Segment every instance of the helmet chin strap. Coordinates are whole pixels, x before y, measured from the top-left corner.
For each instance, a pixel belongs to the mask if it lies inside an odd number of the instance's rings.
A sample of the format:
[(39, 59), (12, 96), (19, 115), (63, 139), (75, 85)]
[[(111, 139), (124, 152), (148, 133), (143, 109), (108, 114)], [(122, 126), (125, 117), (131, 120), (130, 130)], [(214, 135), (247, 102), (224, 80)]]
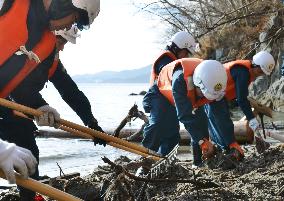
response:
[(79, 8), (76, 8), (76, 10), (77, 10), (79, 14), (79, 18), (76, 20), (76, 24), (79, 30), (82, 31), (84, 29), (88, 29), (89, 27), (89, 19), (87, 11), (84, 10)]
[(177, 58), (178, 56), (178, 52), (182, 50), (174, 43), (172, 41), (171, 44), (167, 45), (167, 49), (173, 53)]
[(252, 60), (252, 68), (260, 68), (260, 65), (255, 64)]

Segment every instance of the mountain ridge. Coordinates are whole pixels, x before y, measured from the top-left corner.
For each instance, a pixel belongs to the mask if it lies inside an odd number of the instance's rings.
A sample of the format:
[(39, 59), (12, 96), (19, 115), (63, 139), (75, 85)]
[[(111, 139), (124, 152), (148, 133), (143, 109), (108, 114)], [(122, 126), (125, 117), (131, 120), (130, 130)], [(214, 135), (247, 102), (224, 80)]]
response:
[(148, 83), (149, 81), (150, 74), (151, 70), (151, 65), (149, 65), (144, 67), (130, 70), (114, 71), (103, 71), (93, 74), (88, 74), (76, 75), (72, 76), (73, 80), (78, 83)]

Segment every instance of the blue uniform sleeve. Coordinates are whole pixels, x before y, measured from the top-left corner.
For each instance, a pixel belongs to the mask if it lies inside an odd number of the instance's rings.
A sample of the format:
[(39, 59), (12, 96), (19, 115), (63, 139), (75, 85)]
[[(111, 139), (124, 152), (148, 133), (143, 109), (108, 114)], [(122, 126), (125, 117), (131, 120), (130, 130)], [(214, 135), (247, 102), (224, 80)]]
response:
[(235, 66), (237, 67), (232, 68), (230, 72), (235, 83), (236, 96), (238, 104), (248, 120), (250, 120), (254, 118), (254, 114), (253, 113), (249, 102), (247, 98), (248, 94), (248, 87), (250, 76), (248, 69), (244, 67), (239, 66)]
[(157, 61), (155, 67), (154, 65), (154, 70), (157, 75), (158, 75), (164, 66), (172, 62), (173, 60), (172, 58), (166, 55), (163, 56)]
[(172, 86), (173, 95), (176, 106), (177, 116), (181, 123), (183, 123), (186, 129), (190, 134), (194, 141), (198, 142), (200, 140), (208, 136), (208, 124), (203, 108), (199, 108), (195, 113), (195, 114), (192, 113), (193, 109), (191, 101), (188, 99), (187, 94), (187, 90), (186, 83), (184, 79), (184, 75), (182, 69), (179, 69), (175, 71), (173, 75)]
[(91, 110), (91, 106), (89, 101), (83, 92), (79, 90), (78, 86), (76, 84), (72, 79), (65, 69), (62, 63), (60, 61), (56, 70), (54, 74), (50, 79), (50, 80), (54, 85), (60, 94), (62, 98), (76, 113), (81, 119), (85, 125), (88, 125), (94, 118), (94, 117)]

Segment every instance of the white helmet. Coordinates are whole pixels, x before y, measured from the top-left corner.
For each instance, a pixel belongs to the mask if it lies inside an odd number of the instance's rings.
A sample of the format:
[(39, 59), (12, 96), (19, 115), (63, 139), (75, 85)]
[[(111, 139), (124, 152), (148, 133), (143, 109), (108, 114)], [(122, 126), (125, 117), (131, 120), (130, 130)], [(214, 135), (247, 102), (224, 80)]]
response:
[(72, 0), (73, 5), (76, 7), (84, 10), (87, 11), (89, 19), (89, 25), (91, 25), (96, 17), (97, 17), (100, 11), (100, 0)]
[(78, 30), (77, 26), (72, 26), (71, 29), (67, 30), (66, 29), (53, 32), (56, 34), (54, 35), (59, 35), (61, 36), (68, 41), (74, 44), (76, 44), (76, 38), (81, 36), (80, 35), (79, 33), (78, 35)]
[(196, 68), (193, 75), (193, 81), (195, 86), (199, 87), (205, 97), (209, 100), (218, 100), (222, 99), (225, 94), (225, 91), (227, 83), (227, 76), (226, 71), (222, 64), (219, 62), (215, 60), (206, 60), (202, 62), (196, 67)]
[(194, 54), (196, 50), (197, 43), (195, 41), (194, 37), (189, 33), (185, 31), (179, 31), (181, 32), (177, 32), (169, 41), (175, 43), (178, 47), (178, 48), (182, 49), (186, 48), (190, 53)]
[(257, 65), (259, 65), (262, 70), (266, 75), (270, 75), (272, 72), (275, 66), (275, 61), (273, 57), (269, 52), (265, 51), (260, 51), (260, 52), (253, 56), (253, 63)]
[(0, 11), (2, 8), (5, 0), (0, 0)]

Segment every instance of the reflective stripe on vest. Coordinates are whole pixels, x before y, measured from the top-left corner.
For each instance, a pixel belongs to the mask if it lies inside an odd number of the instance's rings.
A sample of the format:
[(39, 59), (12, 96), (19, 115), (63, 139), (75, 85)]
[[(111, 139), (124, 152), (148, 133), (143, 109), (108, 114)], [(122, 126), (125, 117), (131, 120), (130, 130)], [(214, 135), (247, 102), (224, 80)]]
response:
[[(15, 77), (12, 78), (8, 83), (0, 92), (0, 97), (3, 98), (7, 97), (30, 73), (40, 64), (37, 64), (34, 60), (30, 60), (27, 58), (25, 63), (24, 65)], [(43, 61), (51, 54), (55, 47), (56, 38), (54, 34), (48, 30), (46, 30), (43, 35), (39, 43), (34, 47), (32, 51), (38, 56), (41, 61)]]
[(3, 65), (6, 61), (8, 59), (18, 50), (20, 46), (25, 45), (25, 44), (28, 39), (28, 31), (26, 23), (27, 19), (27, 17), (30, 5), (30, 0), (15, 0), (12, 6), (9, 11), (2, 16), (0, 16), (0, 28), (1, 32), (0, 43), (0, 66)]
[(250, 80), (248, 84), (248, 85), (254, 80), (254, 76), (252, 75), (251, 68), (251, 61), (249, 60), (237, 60), (235, 61), (229, 62), (224, 64), (224, 68), (225, 67), (228, 79), (227, 84), (225, 95), (225, 96), (227, 100), (231, 100), (236, 99), (236, 95), (235, 82), (232, 77), (230, 71), (231, 69), (237, 65), (240, 66), (244, 67), (248, 69), (250, 74)]
[(151, 87), (154, 83), (154, 82), (158, 77), (158, 76), (155, 72), (155, 68), (156, 64), (163, 56), (167, 56), (171, 58), (174, 62), (177, 59), (175, 55), (171, 52), (169, 51), (166, 51), (162, 52), (162, 53), (154, 63), (152, 66), (150, 78), (150, 85)]
[(191, 102), (193, 107), (193, 108), (197, 108), (205, 104), (211, 102), (205, 98), (197, 99), (195, 95), (195, 88), (193, 84), (193, 74), (195, 69), (202, 61), (201, 59), (193, 58), (186, 58), (184, 59), (180, 59), (172, 62), (164, 67), (160, 73), (158, 79), (158, 87), (161, 93), (168, 99), (170, 103), (174, 105), (174, 100), (172, 92), (172, 77), (173, 73), (176, 68), (176, 67), (180, 66), (183, 68), (184, 78), (185, 81), (187, 86), (187, 96)]

